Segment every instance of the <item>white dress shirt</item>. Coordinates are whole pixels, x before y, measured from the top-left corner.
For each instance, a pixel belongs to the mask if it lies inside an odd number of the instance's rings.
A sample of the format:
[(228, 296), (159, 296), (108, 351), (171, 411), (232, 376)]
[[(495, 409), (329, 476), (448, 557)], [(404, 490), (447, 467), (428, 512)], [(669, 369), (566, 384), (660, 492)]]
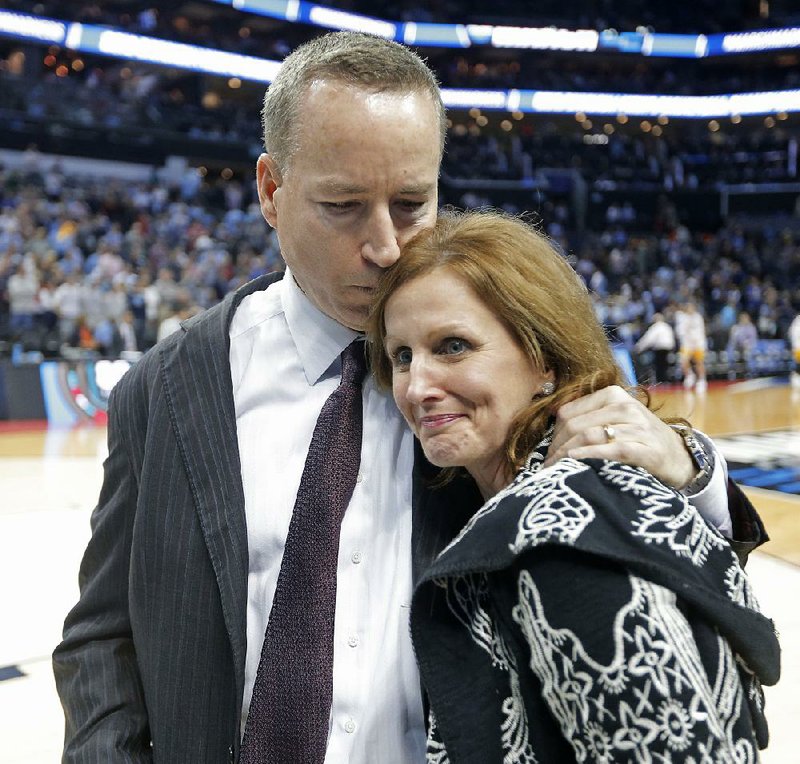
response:
[[(412, 585), (411, 562), (411, 476), (413, 460), (413, 437), (388, 394), (377, 390), (371, 377), (364, 382), (363, 401), (364, 420), (361, 465), (356, 487), (341, 525), (334, 632), (333, 696), (326, 764), (402, 764), (424, 760), (425, 732), (419, 681), (408, 625)], [(244, 298), (234, 315), (230, 330), (230, 360), (247, 522), (249, 558), (246, 667), (241, 731), (245, 723), (298, 487), (315, 424), (324, 402), (340, 382), (340, 353), (357, 335), (314, 308), (288, 273), (281, 281)]]

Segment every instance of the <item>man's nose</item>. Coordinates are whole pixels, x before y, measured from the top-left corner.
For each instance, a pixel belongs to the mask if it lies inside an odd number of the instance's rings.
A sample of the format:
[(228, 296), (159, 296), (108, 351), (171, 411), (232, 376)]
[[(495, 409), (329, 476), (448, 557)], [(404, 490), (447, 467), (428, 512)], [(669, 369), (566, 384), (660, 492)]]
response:
[(382, 268), (387, 268), (396, 262), (400, 253), (400, 246), (398, 240), (398, 232), (389, 210), (376, 211), (369, 222), (364, 243), (362, 247), (362, 257)]

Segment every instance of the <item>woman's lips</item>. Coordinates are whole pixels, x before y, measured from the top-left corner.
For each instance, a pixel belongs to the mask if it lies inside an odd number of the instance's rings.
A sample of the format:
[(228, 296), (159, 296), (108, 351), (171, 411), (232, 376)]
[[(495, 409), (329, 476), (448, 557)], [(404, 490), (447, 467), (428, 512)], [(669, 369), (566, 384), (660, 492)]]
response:
[(463, 414), (442, 414), (440, 415), (430, 415), (420, 418), (419, 423), (421, 428), (435, 428), (443, 426), (463, 417)]

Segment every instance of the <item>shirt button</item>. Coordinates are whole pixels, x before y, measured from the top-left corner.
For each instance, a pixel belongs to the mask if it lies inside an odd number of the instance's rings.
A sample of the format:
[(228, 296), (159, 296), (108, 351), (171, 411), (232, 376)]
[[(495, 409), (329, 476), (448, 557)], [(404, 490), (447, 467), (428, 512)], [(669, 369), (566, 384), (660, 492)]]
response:
[(344, 728), (347, 733), (353, 733), (355, 730), (356, 726), (354, 721), (353, 720), (349, 720), (345, 723)]
[(355, 634), (351, 634), (348, 638), (348, 645), (352, 648), (354, 648), (358, 646), (359, 642), (359, 637)]
[(351, 560), (353, 564), (360, 564), (363, 558), (362, 552), (358, 551), (353, 551), (351, 554)]
[(364, 480), (363, 475), (360, 471), (357, 475), (356, 480), (357, 483), (360, 483)]

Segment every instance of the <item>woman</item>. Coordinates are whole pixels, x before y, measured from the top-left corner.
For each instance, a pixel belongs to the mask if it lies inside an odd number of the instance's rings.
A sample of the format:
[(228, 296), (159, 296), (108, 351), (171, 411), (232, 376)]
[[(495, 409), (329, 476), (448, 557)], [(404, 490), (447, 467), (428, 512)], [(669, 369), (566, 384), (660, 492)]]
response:
[(459, 479), (464, 470), (479, 488), (485, 503), (422, 576), (411, 605), (412, 636), (430, 711), (428, 762), (456, 763), (602, 761), (754, 761), (767, 740), (760, 683), (777, 682), (779, 650), (772, 622), (759, 613), (746, 578), (722, 536), (709, 528), (683, 498), (644, 470), (609, 461), (562, 459), (545, 468), (553, 412), (568, 399), (623, 380), (581, 281), (545, 238), (524, 224), (499, 213), (450, 214), (412, 240), (382, 282), (370, 325), (373, 368), (380, 383), (392, 386), (395, 400), (421, 443), (428, 460), (444, 470), (440, 479)]

